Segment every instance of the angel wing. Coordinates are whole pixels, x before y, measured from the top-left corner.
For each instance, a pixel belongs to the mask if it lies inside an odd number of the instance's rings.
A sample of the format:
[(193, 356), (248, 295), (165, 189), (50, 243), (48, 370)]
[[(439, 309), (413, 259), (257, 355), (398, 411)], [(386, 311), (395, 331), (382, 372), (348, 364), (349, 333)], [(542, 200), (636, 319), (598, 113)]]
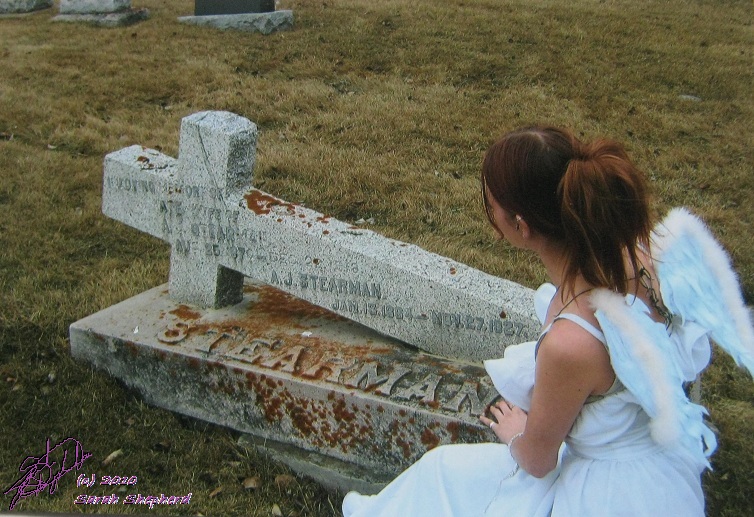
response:
[(652, 320), (648, 309), (641, 300), (623, 296), (605, 289), (597, 290), (591, 297), (596, 316), (606, 337), (613, 367), (619, 379), (637, 399), (652, 420), (650, 426), (653, 439), (657, 442), (669, 446), (681, 445), (691, 452), (700, 464), (709, 467), (708, 458), (716, 448), (716, 438), (704, 422), (705, 408), (690, 401), (683, 388), (684, 382), (691, 380), (707, 365), (709, 358), (709, 336), (754, 375), (754, 333), (750, 315), (743, 301), (737, 279), (727, 254), (701, 221), (684, 209), (674, 209), (655, 231), (653, 253), (663, 301), (674, 319), (669, 333), (665, 325)]
[(700, 466), (709, 468), (708, 458), (718, 445), (713, 432), (704, 424), (705, 408), (690, 401), (683, 388), (683, 371), (677, 360), (679, 346), (668, 333), (664, 324), (653, 321), (646, 306), (638, 299), (633, 300), (606, 289), (599, 289), (592, 294), (591, 301), (595, 309), (595, 315), (605, 336), (613, 368), (619, 380), (634, 396), (651, 419), (650, 426), (651, 435), (655, 442), (670, 447), (681, 445), (690, 452)]
[(683, 208), (675, 208), (655, 230), (653, 249), (663, 302), (673, 315), (680, 318), (682, 323), (688, 320), (695, 322), (708, 331), (710, 337), (742, 366), (754, 375), (754, 330), (750, 313), (743, 301), (737, 276), (732, 267), (729, 256), (702, 221)]

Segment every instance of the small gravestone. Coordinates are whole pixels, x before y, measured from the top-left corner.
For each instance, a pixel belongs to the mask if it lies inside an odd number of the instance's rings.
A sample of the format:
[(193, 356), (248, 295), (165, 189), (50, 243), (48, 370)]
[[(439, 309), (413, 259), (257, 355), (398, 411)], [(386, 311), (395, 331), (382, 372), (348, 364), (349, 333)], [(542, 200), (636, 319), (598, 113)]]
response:
[(212, 27), (224, 30), (232, 29), (247, 32), (258, 32), (266, 35), (275, 32), (292, 28), (293, 24), (293, 13), (289, 10), (275, 11), (275, 0), (195, 0), (195, 11), (194, 16), (179, 17), (179, 22)]
[(0, 0), (0, 15), (7, 14), (19, 14), (32, 12), (52, 7), (52, 0)]
[(226, 0), (222, 1), (214, 0), (195, 0), (195, 16), (238, 14), (261, 13), (275, 11), (275, 0)]
[(131, 9), (131, 0), (60, 0), (59, 14), (52, 21), (75, 22), (82, 22), (105, 27), (114, 27), (130, 25), (146, 19), (149, 13), (147, 9)]
[(186, 117), (182, 123), (178, 160), (136, 145), (106, 156), (103, 191), (103, 213), (172, 244), (168, 285), (153, 289), (70, 325), (71, 354), (104, 369), (138, 391), (152, 404), (248, 433), (250, 441), (278, 451), (290, 464), (332, 486), (370, 490), (370, 485), (393, 477), (429, 449), (442, 443), (477, 442), (492, 438), (477, 417), (497, 394), (479, 361), (501, 356), (505, 345), (535, 338), (537, 331), (532, 291), (443, 257), (285, 201), (251, 187), (258, 128), (250, 121), (228, 112), (203, 112)]

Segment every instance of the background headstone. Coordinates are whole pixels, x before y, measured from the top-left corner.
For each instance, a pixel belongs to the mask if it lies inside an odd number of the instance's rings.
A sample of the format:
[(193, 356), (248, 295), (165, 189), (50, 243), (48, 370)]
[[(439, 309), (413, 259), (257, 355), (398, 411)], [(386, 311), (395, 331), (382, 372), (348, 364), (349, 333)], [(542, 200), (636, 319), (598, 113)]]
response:
[(131, 0), (60, 0), (60, 14), (96, 14), (113, 13), (127, 10), (131, 8)]
[(149, 13), (147, 9), (131, 9), (131, 0), (60, 0), (60, 14), (53, 18), (53, 21), (74, 22), (84, 22), (98, 26), (111, 27), (124, 26), (136, 23), (147, 18)]
[(292, 28), (293, 24), (293, 12), (289, 10), (275, 11), (275, 0), (232, 0), (222, 1), (212, 0), (195, 0), (195, 16), (178, 17), (178, 22), (211, 27), (223, 30), (236, 30), (246, 32), (256, 32), (267, 35), (275, 32)]
[(275, 0), (195, 0), (195, 16), (214, 15), (241, 14), (271, 12), (275, 10)]
[(51, 0), (0, 0), (0, 14), (18, 14), (31, 12), (52, 7), (53, 1)]

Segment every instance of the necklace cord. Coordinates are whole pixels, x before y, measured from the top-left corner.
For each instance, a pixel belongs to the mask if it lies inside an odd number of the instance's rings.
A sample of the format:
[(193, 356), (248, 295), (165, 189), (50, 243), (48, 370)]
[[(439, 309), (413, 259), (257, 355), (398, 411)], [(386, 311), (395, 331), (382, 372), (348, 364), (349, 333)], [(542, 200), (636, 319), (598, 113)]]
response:
[(670, 328), (672, 321), (672, 315), (665, 305), (661, 302), (653, 285), (653, 278), (647, 269), (642, 265), (639, 271), (639, 283), (646, 289), (648, 297), (652, 306), (663, 319), (665, 323), (666, 328)]
[(579, 297), (582, 295), (595, 289), (595, 287), (591, 287), (580, 292), (571, 298), (558, 312), (555, 316), (554, 318), (556, 318), (574, 301)]

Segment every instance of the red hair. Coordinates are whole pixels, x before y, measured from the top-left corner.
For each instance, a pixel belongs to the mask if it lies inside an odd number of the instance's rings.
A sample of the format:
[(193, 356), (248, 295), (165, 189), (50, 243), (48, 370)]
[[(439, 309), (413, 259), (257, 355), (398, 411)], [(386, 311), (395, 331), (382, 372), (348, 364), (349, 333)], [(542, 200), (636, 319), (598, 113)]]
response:
[[(634, 166), (620, 143), (601, 138), (586, 145), (568, 131), (554, 127), (536, 126), (510, 132), (488, 149), (482, 168), (482, 194), (488, 218), (494, 226), (487, 194), (507, 211), (521, 216), (532, 230), (563, 245), (567, 255), (563, 275), (564, 289), (571, 292), (577, 276), (582, 275), (589, 284), (626, 294), (630, 278), (638, 276), (640, 265), (638, 250), (642, 247), (648, 251), (652, 226), (649, 211), (648, 191), (644, 175)], [(626, 269), (624, 252), (628, 256), (631, 272)]]

